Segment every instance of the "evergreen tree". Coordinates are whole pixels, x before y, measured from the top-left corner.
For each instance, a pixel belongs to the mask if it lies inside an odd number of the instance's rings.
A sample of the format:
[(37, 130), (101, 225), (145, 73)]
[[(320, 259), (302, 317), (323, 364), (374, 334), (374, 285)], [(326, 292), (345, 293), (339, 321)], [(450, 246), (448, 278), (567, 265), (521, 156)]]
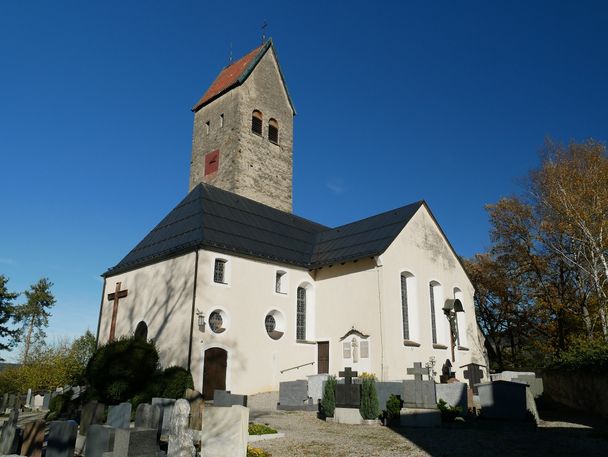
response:
[(37, 342), (42, 342), (46, 336), (44, 329), (48, 326), (48, 319), (50, 315), (49, 309), (54, 305), (56, 301), (50, 289), (54, 285), (46, 278), (42, 278), (28, 290), (24, 292), (27, 299), (26, 303), (15, 307), (15, 320), (22, 324), (22, 328), (24, 345), (22, 361), (27, 362), (31, 346)]
[(10, 319), (14, 318), (15, 307), (14, 307), (13, 302), (19, 294), (10, 292), (8, 291), (7, 286), (8, 278), (0, 274), (0, 338), (8, 338), (4, 342), (0, 341), (0, 350), (10, 350), (15, 344), (18, 338), (19, 333), (19, 329), (11, 329), (6, 325)]

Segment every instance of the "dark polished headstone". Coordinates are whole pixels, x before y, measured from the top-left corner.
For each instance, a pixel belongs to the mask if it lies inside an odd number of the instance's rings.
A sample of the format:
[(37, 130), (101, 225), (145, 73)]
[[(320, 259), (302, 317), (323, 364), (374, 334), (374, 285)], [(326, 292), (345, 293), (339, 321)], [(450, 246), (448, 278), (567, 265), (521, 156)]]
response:
[(405, 380), (403, 383), (403, 390), (402, 399), (404, 402), (404, 407), (409, 408), (432, 409), (437, 408), (435, 381)]
[(86, 443), (84, 457), (102, 457), (104, 452), (110, 452), (113, 450), (114, 446), (115, 429), (111, 426), (98, 424), (91, 424), (88, 428), (86, 438)]
[(91, 401), (84, 405), (81, 413), (81, 417), (79, 431), (79, 435), (87, 436), (88, 428), (90, 425), (97, 424), (101, 424), (103, 421), (105, 405), (96, 401)]
[(361, 385), (359, 384), (336, 384), (336, 407), (349, 408), (360, 408)]
[(448, 383), (449, 380), (454, 378), (456, 373), (452, 371), (452, 365), (450, 360), (446, 358), (446, 361), (442, 367), (442, 373), (440, 376), (440, 382), (443, 383)]
[(283, 407), (304, 407), (308, 402), (308, 383), (304, 380), (281, 382), (279, 385), (279, 404)]
[(73, 457), (77, 435), (77, 424), (72, 421), (52, 421), (49, 425), (49, 431), (45, 457)]

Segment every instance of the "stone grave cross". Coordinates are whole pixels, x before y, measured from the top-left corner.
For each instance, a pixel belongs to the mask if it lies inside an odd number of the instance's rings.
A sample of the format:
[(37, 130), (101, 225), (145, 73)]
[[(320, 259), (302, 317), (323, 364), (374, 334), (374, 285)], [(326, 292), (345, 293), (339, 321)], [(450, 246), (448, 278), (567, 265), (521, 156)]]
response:
[(119, 300), (128, 296), (128, 289), (121, 290), (121, 282), (117, 282), (116, 285), (115, 292), (108, 294), (108, 300), (114, 302), (112, 315), (111, 326), (109, 336), (109, 342), (113, 341), (115, 337), (115, 332), (116, 322)]
[(352, 384), (352, 378), (354, 378), (358, 376), (358, 372), (356, 371), (352, 371), (351, 367), (346, 367), (345, 370), (338, 373), (340, 377), (343, 377), (345, 381), (345, 384)]
[(423, 368), (421, 362), (414, 362), (414, 367), (412, 368), (407, 368), (407, 374), (410, 375), (414, 375), (415, 380), (418, 381), (422, 381), (423, 379), (423, 375), (428, 375), (429, 373), (429, 369), (430, 368), (426, 367)]
[(471, 363), (460, 367), (467, 369), (463, 371), (464, 378), (468, 380), (469, 387), (473, 392), (476, 396), (478, 394), (477, 387), (474, 385), (480, 383), (483, 376), (483, 371), (479, 368), (485, 366), (475, 363)]

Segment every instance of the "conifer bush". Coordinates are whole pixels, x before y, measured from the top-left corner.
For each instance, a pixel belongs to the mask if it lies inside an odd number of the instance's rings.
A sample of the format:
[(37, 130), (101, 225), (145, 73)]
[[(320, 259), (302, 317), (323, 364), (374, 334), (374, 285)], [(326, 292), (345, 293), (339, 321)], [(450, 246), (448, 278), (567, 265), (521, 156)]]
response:
[(362, 417), (367, 420), (377, 419), (380, 414), (380, 411), (375, 384), (375, 376), (362, 376), (360, 410)]
[(186, 389), (194, 389), (193, 379), (191, 373), (182, 367), (177, 366), (173, 366), (165, 369), (162, 374), (162, 383), (163, 385), (162, 396), (166, 398), (172, 398), (179, 399), (184, 397)]
[(335, 390), (337, 383), (335, 376), (330, 376), (325, 383), (322, 402), (321, 403), (322, 414), (323, 414), (327, 417), (333, 417), (335, 409)]

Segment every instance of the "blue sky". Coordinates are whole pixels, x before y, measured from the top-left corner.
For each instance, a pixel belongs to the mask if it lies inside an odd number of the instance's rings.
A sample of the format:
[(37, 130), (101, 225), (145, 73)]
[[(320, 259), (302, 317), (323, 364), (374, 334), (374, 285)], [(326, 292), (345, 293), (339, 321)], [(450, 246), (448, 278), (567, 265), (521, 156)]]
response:
[(52, 336), (78, 337), (87, 327), (95, 332), (102, 284), (99, 274), (118, 262), (187, 192), (192, 129), (192, 107), (228, 60), (231, 42), (235, 59), (261, 44), (260, 24), (267, 20), (297, 112), (294, 135), (294, 212), (327, 225), (338, 225), (425, 198), (460, 255), (470, 256), (488, 246), (488, 224), (483, 205), (519, 191), (517, 181), (539, 162), (537, 152), (547, 136), (558, 140), (607, 139), (608, 8), (601, 2), (267, 2), (258, 2), (162, 1), (52, 1), (0, 2), (0, 273), (9, 276), (11, 289), (21, 291), (44, 275), (52, 279), (57, 300), (48, 334)]

